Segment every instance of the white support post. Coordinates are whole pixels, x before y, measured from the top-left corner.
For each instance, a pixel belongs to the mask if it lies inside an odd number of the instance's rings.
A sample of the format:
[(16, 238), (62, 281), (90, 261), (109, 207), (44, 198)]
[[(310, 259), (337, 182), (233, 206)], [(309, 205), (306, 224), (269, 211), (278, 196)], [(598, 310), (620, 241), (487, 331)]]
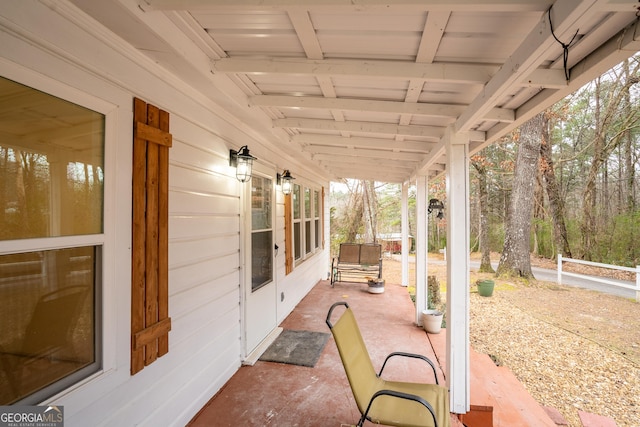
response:
[(406, 182), (402, 184), (401, 219), (401, 265), (402, 277), (401, 286), (409, 286), (409, 257), (410, 245), (408, 232), (409, 226), (408, 203), (408, 183)]
[(637, 265), (636, 268), (636, 302), (640, 302), (640, 266)]
[(428, 247), (427, 220), (427, 216), (428, 184), (426, 176), (418, 176), (416, 186), (416, 257), (415, 261), (416, 287), (416, 324), (422, 326), (421, 312), (427, 308), (427, 251)]
[(447, 205), (445, 210), (447, 223), (447, 351), (447, 379), (450, 391), (450, 407), (452, 412), (462, 414), (470, 411), (470, 352), (469, 329), (470, 280), (469, 235), (469, 192), (468, 133), (454, 133), (450, 127), (445, 135), (445, 139), (448, 162), (447, 175)]
[(557, 259), (557, 282), (559, 285), (562, 284), (562, 254), (558, 254)]

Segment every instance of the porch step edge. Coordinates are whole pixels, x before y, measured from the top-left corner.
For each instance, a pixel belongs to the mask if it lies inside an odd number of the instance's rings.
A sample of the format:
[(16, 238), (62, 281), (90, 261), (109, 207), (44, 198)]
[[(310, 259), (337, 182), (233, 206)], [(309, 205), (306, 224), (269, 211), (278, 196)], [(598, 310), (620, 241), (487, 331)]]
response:
[(586, 412), (584, 411), (578, 410), (578, 415), (580, 420), (583, 427), (617, 427), (616, 423), (613, 419), (609, 417)]
[(567, 420), (564, 417), (557, 409), (552, 407), (542, 406), (549, 416), (555, 423), (556, 425), (561, 426), (568, 426), (569, 424)]

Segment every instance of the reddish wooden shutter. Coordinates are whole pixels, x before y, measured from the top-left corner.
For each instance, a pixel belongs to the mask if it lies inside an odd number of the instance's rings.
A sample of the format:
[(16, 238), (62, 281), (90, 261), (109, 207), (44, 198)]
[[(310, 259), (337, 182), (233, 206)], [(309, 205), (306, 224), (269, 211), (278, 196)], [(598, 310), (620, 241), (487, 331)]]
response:
[(169, 113), (136, 98), (134, 104), (133, 180), (132, 247), (131, 370), (132, 375), (168, 352), (168, 334), (171, 328), (171, 321), (168, 315), (168, 178), (169, 148), (172, 144), (172, 136), (169, 132)]
[(325, 196), (325, 189), (326, 188), (322, 187), (321, 198), (321, 204), (320, 202), (321, 208), (319, 213), (320, 215), (320, 229), (322, 245), (322, 249), (324, 249), (325, 245), (324, 223), (324, 218)]
[(292, 198), (290, 193), (284, 196), (285, 205), (284, 203), (284, 219), (285, 241), (285, 274), (287, 275), (293, 271), (293, 241), (292, 214)]

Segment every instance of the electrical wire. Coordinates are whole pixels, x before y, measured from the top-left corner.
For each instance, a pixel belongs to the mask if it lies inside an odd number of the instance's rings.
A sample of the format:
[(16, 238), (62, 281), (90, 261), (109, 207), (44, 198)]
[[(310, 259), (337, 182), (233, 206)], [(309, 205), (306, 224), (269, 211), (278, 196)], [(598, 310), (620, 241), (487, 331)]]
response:
[(569, 42), (566, 44), (559, 40), (556, 36), (554, 32), (553, 25), (551, 18), (551, 9), (553, 6), (548, 9), (548, 18), (550, 26), (550, 30), (552, 35), (557, 42), (562, 46), (563, 50), (563, 64), (566, 81), (570, 81), (570, 71), (567, 66), (568, 60), (569, 48), (574, 41), (577, 36), (579, 32), (579, 28), (575, 33)]

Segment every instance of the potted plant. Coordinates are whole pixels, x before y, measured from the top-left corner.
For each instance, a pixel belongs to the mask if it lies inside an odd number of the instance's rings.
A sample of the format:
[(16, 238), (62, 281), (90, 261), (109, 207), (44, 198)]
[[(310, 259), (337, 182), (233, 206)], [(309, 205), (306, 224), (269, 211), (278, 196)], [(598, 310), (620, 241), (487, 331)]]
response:
[(385, 279), (377, 278), (367, 277), (368, 288), (368, 292), (370, 293), (379, 294), (384, 292)]
[(493, 293), (495, 285), (495, 281), (488, 279), (480, 279), (476, 282), (478, 293), (479, 295), (485, 297), (491, 297)]
[(428, 309), (422, 311), (422, 321), (424, 330), (428, 333), (435, 334), (440, 333), (442, 326), (444, 312), (436, 309)]
[(435, 276), (428, 276), (428, 293), (427, 310), (423, 310), (421, 316), (423, 327), (427, 333), (437, 334), (441, 331), (444, 315), (443, 311), (437, 308), (441, 303), (440, 290), (440, 286), (439, 282)]

